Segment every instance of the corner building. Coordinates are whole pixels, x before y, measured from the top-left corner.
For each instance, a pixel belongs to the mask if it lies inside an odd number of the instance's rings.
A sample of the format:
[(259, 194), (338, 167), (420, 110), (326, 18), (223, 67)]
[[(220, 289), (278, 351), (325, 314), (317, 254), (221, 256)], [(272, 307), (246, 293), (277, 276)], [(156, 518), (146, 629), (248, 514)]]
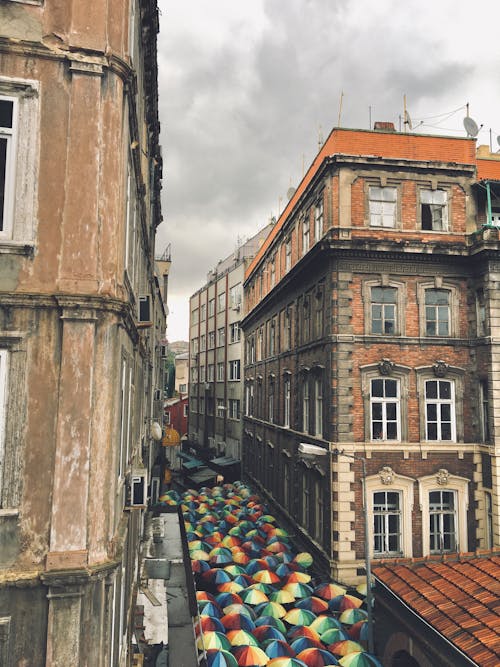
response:
[[(500, 277), (500, 248), (496, 220), (500, 189), (500, 160), (472, 139), (397, 133), (391, 124), (381, 123), (372, 131), (333, 129), (247, 273), (244, 286), (247, 309), (242, 324), (246, 342), (244, 377), (246, 399), (243, 432), (243, 469), (305, 541), (320, 566), (329, 570), (335, 579), (350, 583), (363, 574), (365, 558), (362, 457), (365, 461), (371, 559), (383, 559), (488, 549), (500, 543), (499, 493), (500, 383), (499, 371), (500, 305), (497, 288)], [(325, 455), (303, 456), (299, 451), (300, 442), (322, 448)]]
[(0, 3), (0, 463), (0, 662), (2, 666), (132, 666), (135, 595), (138, 583), (139, 546), (147, 497), (147, 474), (156, 455), (151, 437), (151, 423), (162, 418), (162, 401), (153, 398), (161, 386), (160, 340), (165, 334), (165, 311), (154, 260), (155, 232), (161, 220), (160, 199), (161, 160), (157, 103), (156, 37), (159, 22), (155, 0), (63, 2), (52, 0), (19, 0)]

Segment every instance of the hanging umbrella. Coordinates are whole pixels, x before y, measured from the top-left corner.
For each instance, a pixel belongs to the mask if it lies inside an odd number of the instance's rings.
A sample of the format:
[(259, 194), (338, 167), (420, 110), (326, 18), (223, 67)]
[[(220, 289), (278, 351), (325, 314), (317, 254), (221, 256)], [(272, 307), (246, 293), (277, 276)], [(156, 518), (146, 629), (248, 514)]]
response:
[(235, 581), (228, 581), (217, 585), (218, 592), (228, 592), (237, 594), (244, 589), (244, 586), (239, 583)]
[(200, 650), (213, 648), (214, 649), (220, 649), (229, 650), (231, 649), (231, 645), (228, 639), (225, 634), (215, 631), (208, 631), (199, 636), (197, 640), (197, 646)]
[(241, 629), (237, 629), (235, 630), (229, 630), (226, 635), (229, 641), (232, 646), (258, 646), (258, 641), (251, 632)]
[(245, 614), (241, 613), (234, 612), (224, 615), (220, 620), (220, 621), (226, 631), (233, 630), (244, 630), (248, 632), (253, 632), (255, 625), (253, 621), (250, 617)]
[(362, 600), (360, 598), (347, 594), (343, 594), (345, 595), (340, 595), (333, 598), (329, 601), (329, 606), (331, 611), (343, 611), (347, 609), (355, 609), (359, 608), (362, 604)]
[(330, 616), (320, 615), (313, 622), (310, 627), (314, 630), (321, 634), (327, 630), (331, 628), (341, 628), (341, 623), (336, 619)]
[(304, 609), (297, 608), (293, 608), (287, 612), (283, 619), (287, 623), (292, 626), (302, 625), (303, 626), (307, 626), (311, 625), (313, 621), (317, 618), (316, 614), (308, 610)]
[(307, 667), (307, 665), (302, 661), (294, 657), (277, 657), (279, 658), (274, 658), (269, 661), (267, 667)]
[(332, 665), (337, 665), (339, 664), (335, 656), (325, 649), (317, 648), (309, 648), (297, 654), (297, 658), (301, 660), (309, 667), (324, 667)]
[(228, 614), (233, 613), (238, 613), (246, 615), (253, 620), (254, 620), (256, 616), (253, 610), (248, 606), (244, 604), (232, 604), (227, 607), (223, 610)]
[(251, 589), (249, 588), (241, 592), (241, 597), (244, 603), (254, 606), (270, 601), (268, 597), (265, 593), (261, 591), (256, 589)]
[(339, 621), (343, 624), (348, 625), (352, 625), (357, 622), (361, 620), (367, 619), (367, 612), (361, 609), (350, 608), (352, 609), (347, 609), (341, 613), (339, 617)]
[(198, 560), (209, 561), (209, 553), (203, 549), (197, 548), (189, 551), (191, 552), (189, 553), (191, 560)]
[(283, 618), (287, 613), (285, 609), (281, 604), (274, 602), (267, 602), (254, 608), (258, 616), (264, 615), (265, 616), (272, 616), (276, 618)]
[(286, 584), (281, 589), (289, 592), (297, 598), (304, 598), (312, 596), (313, 591), (312, 587), (307, 584), (294, 582)]
[(254, 580), (260, 583), (272, 584), (280, 582), (280, 577), (276, 574), (268, 569), (264, 569), (256, 572), (252, 575)]
[(337, 641), (328, 645), (328, 650), (332, 652), (335, 656), (344, 656), (350, 653), (360, 652), (364, 652), (365, 649), (359, 643), (352, 640), (347, 639), (343, 640)]
[(279, 630), (275, 627), (271, 625), (263, 625), (259, 626), (256, 626), (253, 631), (253, 634), (259, 642), (263, 642), (266, 640), (278, 640), (286, 642), (286, 638), (284, 634)]
[(192, 560), (191, 563), (191, 568), (193, 573), (202, 573), (208, 571), (210, 568), (210, 564), (205, 560)]
[(241, 545), (241, 541), (238, 537), (229, 535), (225, 535), (222, 540), (222, 542), (221, 542), (223, 546), (228, 548)]
[(225, 633), (225, 629), (221, 622), (218, 618), (210, 616), (199, 616), (198, 620), (195, 623), (195, 633), (197, 636), (202, 632), (215, 631)]
[(314, 595), (315, 595), (325, 600), (330, 600), (340, 595), (346, 594), (346, 588), (334, 583), (320, 583), (314, 590)]
[(302, 567), (304, 568), (308, 568), (312, 565), (313, 561), (313, 559), (310, 553), (306, 552), (301, 552), (296, 555), (293, 560)]
[(318, 632), (313, 629), (309, 626), (292, 626), (287, 633), (289, 640), (292, 641), (299, 637), (306, 637), (312, 639), (316, 641), (320, 641), (320, 636)]
[(355, 623), (348, 629), (348, 633), (350, 638), (358, 641), (368, 641), (369, 627), (367, 619), (363, 619)]
[(269, 600), (282, 604), (282, 605), (295, 603), (295, 597), (288, 591), (282, 589), (272, 592), (269, 596)]
[(263, 560), (267, 563), (267, 567), (274, 570), (279, 564), (279, 562), (275, 556), (271, 555), (267, 555), (263, 557)]
[(294, 582), (303, 583), (308, 583), (311, 581), (311, 577), (308, 573), (300, 571), (293, 571), (285, 577), (285, 583), (296, 583)]
[(232, 554), (230, 550), (224, 547), (216, 547), (210, 551), (209, 556), (209, 562), (213, 564), (225, 564), (232, 563), (233, 559)]
[(222, 610), (217, 603), (206, 600), (198, 600), (199, 616), (212, 616), (217, 618), (221, 618), (222, 614)]
[(232, 581), (231, 576), (227, 572), (222, 569), (218, 568), (212, 568), (202, 573), (202, 580), (208, 583), (219, 584)]
[(258, 582), (256, 582), (251, 584), (246, 588), (249, 589), (253, 589), (258, 590), (265, 593), (269, 597), (272, 593), (276, 592), (276, 590), (274, 586), (270, 584), (266, 584)]
[(262, 667), (268, 664), (269, 660), (269, 656), (260, 648), (256, 646), (238, 646), (233, 649), (233, 654), (236, 658), (239, 667)]
[(238, 667), (237, 661), (233, 654), (227, 651), (220, 649), (210, 649), (206, 651), (207, 667)]
[(295, 653), (293, 649), (285, 640), (274, 639), (270, 639), (263, 642), (263, 648), (266, 653), (270, 658), (283, 657), (283, 656), (294, 657)]
[(314, 596), (310, 596), (297, 601), (295, 607), (303, 609), (308, 609), (316, 614), (320, 614), (328, 611), (329, 607), (328, 603), (320, 598)]
[(267, 615), (257, 617), (255, 621), (256, 628), (265, 625), (269, 625), (274, 627), (284, 634), (286, 633), (286, 626), (280, 618), (275, 618), (271, 616)]
[(330, 628), (321, 634), (320, 637), (321, 641), (326, 645), (332, 644), (339, 641), (349, 639), (349, 636), (345, 630), (337, 628)]
[(364, 652), (357, 653), (351, 653), (339, 659), (339, 664), (345, 667), (383, 667), (381, 662), (377, 658), (371, 654)]
[(245, 573), (252, 575), (264, 569), (266, 570), (270, 569), (267, 561), (263, 558), (254, 558), (249, 561), (245, 568)]
[(311, 638), (302, 636), (303, 637), (297, 637), (290, 645), (296, 655), (308, 648), (324, 648), (322, 643)]
[(205, 591), (201, 590), (203, 591), (196, 591), (196, 597), (197, 601), (205, 600), (213, 602), (217, 602), (214, 596), (209, 592)]
[(266, 550), (274, 554), (290, 552), (291, 548), (289, 544), (282, 541), (277, 540), (268, 544)]
[(219, 606), (223, 609), (228, 606), (232, 604), (242, 604), (243, 602), (240, 596), (236, 593), (227, 592), (223, 592), (216, 595), (215, 600)]
[(275, 570), (274, 570), (277, 575), (281, 577), (286, 577), (289, 573), (293, 571), (286, 563), (280, 563), (276, 568)]

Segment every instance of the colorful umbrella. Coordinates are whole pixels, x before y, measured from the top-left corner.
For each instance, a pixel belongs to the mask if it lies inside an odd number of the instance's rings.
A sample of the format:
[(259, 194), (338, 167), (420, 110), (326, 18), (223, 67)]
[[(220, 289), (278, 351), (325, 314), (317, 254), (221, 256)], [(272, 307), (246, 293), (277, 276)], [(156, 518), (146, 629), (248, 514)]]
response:
[(367, 619), (363, 619), (353, 624), (348, 630), (349, 637), (358, 641), (368, 641), (369, 627)]
[(219, 649), (221, 648), (227, 650), (231, 650), (231, 645), (228, 639), (225, 634), (215, 631), (208, 631), (200, 635), (197, 640), (197, 646), (200, 650), (213, 648), (214, 649)]
[(214, 602), (207, 600), (198, 600), (199, 616), (210, 616), (218, 618), (221, 618), (222, 614), (222, 610), (218, 604)]
[(347, 609), (355, 609), (359, 608), (362, 604), (362, 600), (360, 598), (347, 594), (343, 594), (345, 595), (340, 595), (333, 598), (329, 601), (330, 610), (335, 611), (343, 611)]
[(316, 614), (308, 610), (304, 609), (297, 608), (293, 608), (287, 612), (283, 619), (287, 623), (292, 626), (307, 626), (311, 625), (313, 621), (317, 618)]
[(231, 630), (244, 630), (248, 632), (253, 632), (255, 625), (253, 621), (250, 617), (245, 614), (241, 613), (234, 612), (224, 615), (220, 620), (220, 621), (226, 631)]
[(358, 621), (367, 619), (367, 612), (361, 609), (351, 608), (353, 609), (348, 609), (342, 612), (339, 617), (339, 621), (343, 624), (348, 625), (352, 625)]
[(282, 604), (282, 605), (295, 603), (295, 597), (288, 591), (282, 589), (272, 592), (269, 596), (269, 600)]
[(195, 623), (195, 633), (197, 636), (202, 632), (215, 631), (225, 633), (225, 629), (221, 622), (218, 618), (210, 616), (200, 616)]
[(264, 625), (269, 625), (274, 627), (284, 634), (286, 633), (286, 626), (280, 618), (276, 618), (268, 615), (264, 615), (258, 617), (255, 621), (256, 628)]
[(217, 584), (217, 588), (219, 592), (224, 592), (235, 593), (237, 594), (244, 589), (243, 585), (235, 581), (228, 581), (223, 583)]
[(223, 547), (218, 547), (211, 550), (209, 554), (209, 562), (213, 564), (219, 564), (232, 563), (233, 559), (232, 554), (230, 550)]
[(268, 596), (272, 593), (276, 591), (275, 587), (273, 585), (256, 582), (247, 587), (249, 589), (253, 589), (258, 590), (263, 592)]
[(293, 571), (286, 563), (280, 563), (276, 568), (275, 570), (274, 570), (277, 575), (281, 577), (286, 577), (289, 573)]
[(263, 650), (256, 646), (238, 646), (233, 649), (233, 654), (236, 658), (239, 667), (262, 667), (268, 664), (269, 660), (269, 657)]
[(314, 596), (310, 596), (297, 601), (295, 607), (303, 609), (308, 609), (316, 614), (320, 614), (328, 611), (329, 607), (328, 603), (320, 598)]
[(232, 563), (229, 565), (227, 565), (223, 568), (230, 576), (235, 577), (237, 576), (245, 573), (245, 571), (244, 566)]
[(204, 591), (196, 591), (196, 597), (197, 601), (206, 600), (213, 602), (217, 602), (214, 596), (210, 592)]
[(347, 639), (343, 640), (337, 641), (328, 645), (328, 650), (332, 652), (335, 656), (344, 656), (350, 653), (359, 652), (364, 652), (364, 648), (359, 643), (352, 640)]
[(318, 596), (325, 600), (330, 600), (340, 595), (346, 594), (346, 589), (338, 584), (330, 583), (320, 583), (314, 590), (314, 595)]
[(311, 638), (302, 636), (303, 637), (297, 637), (290, 645), (293, 650), (295, 655), (297, 655), (302, 651), (309, 648), (324, 648), (323, 644), (319, 641), (315, 640)]
[(267, 602), (254, 608), (258, 616), (264, 615), (265, 616), (272, 616), (276, 618), (283, 618), (287, 613), (285, 608), (280, 604), (276, 602)]
[(235, 630), (231, 630), (227, 632), (226, 636), (232, 646), (258, 646), (259, 642), (253, 635), (251, 632), (241, 629), (237, 629)]
[(207, 667), (238, 667), (237, 661), (233, 654), (227, 651), (220, 649), (210, 649), (206, 651)]
[(358, 653), (351, 653), (341, 658), (340, 659), (338, 664), (342, 665), (344, 667), (383, 667), (381, 662), (377, 658), (371, 654), (367, 653), (360, 652)]
[(306, 637), (312, 639), (316, 641), (320, 641), (320, 636), (318, 632), (313, 629), (309, 626), (294, 626), (290, 628), (287, 634), (288, 638), (292, 641), (299, 637)]
[(255, 558), (251, 560), (248, 563), (245, 568), (246, 573), (252, 575), (264, 569), (269, 570), (269, 565), (264, 558)]
[(310, 597), (313, 592), (312, 588), (308, 584), (294, 582), (286, 584), (281, 589), (289, 592), (297, 598), (301, 598)]
[(302, 567), (307, 568), (308, 568), (312, 565), (313, 561), (312, 555), (307, 552), (301, 552), (296, 555), (293, 560)]
[(232, 578), (228, 573), (222, 569), (216, 568), (211, 568), (202, 574), (202, 580), (208, 583), (219, 584), (232, 581)]
[(207, 551), (198, 548), (191, 551), (190, 552), (190, 556), (191, 560), (196, 560), (209, 561), (209, 555)]
[(263, 625), (259, 626), (256, 626), (253, 631), (253, 634), (260, 643), (266, 640), (277, 640), (286, 641), (285, 635), (279, 630), (275, 627), (271, 625)]
[(349, 636), (345, 630), (337, 628), (330, 628), (321, 634), (320, 638), (323, 644), (327, 645), (343, 640), (349, 639)]
[(308, 583), (311, 581), (311, 577), (308, 573), (299, 571), (293, 571), (285, 577), (285, 583), (291, 583), (295, 582), (302, 583)]
[(293, 649), (286, 641), (277, 639), (270, 639), (263, 642), (263, 647), (269, 658), (284, 657), (282, 656), (294, 657), (295, 653)]
[(330, 616), (320, 615), (313, 622), (310, 627), (321, 635), (328, 629), (333, 628), (341, 628), (341, 623), (336, 619)]
[(294, 657), (279, 657), (271, 659), (268, 663), (266, 667), (307, 667), (307, 665), (302, 661)]
[(339, 664), (335, 656), (325, 649), (317, 648), (309, 648), (297, 654), (297, 658), (301, 660), (309, 667), (324, 667)]
[(270, 552), (274, 554), (285, 553), (290, 552), (291, 549), (288, 543), (282, 541), (278, 541), (271, 542), (267, 545), (266, 549)]
[(272, 584), (280, 582), (280, 577), (276, 574), (269, 570), (265, 569), (257, 571), (253, 575), (253, 579), (259, 583)]
[(232, 604), (242, 604), (243, 602), (240, 596), (236, 593), (227, 592), (223, 592), (216, 595), (215, 600), (219, 606), (223, 609), (228, 606)]
[(252, 589), (249, 588), (241, 592), (241, 597), (244, 603), (254, 606), (270, 601), (268, 597), (265, 593), (261, 591), (256, 589)]
[(246, 615), (253, 620), (255, 619), (255, 614), (252, 609), (244, 604), (232, 604), (227, 607), (223, 610), (228, 614), (233, 613), (238, 613)]

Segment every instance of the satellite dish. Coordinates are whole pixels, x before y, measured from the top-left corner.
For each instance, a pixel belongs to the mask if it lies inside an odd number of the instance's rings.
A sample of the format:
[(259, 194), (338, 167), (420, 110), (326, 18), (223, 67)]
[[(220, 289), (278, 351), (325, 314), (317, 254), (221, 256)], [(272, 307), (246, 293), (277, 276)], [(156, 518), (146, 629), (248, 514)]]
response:
[(153, 422), (151, 426), (150, 432), (151, 436), (154, 440), (159, 441), (162, 439), (162, 429), (159, 423), (157, 422)]
[(496, 139), (498, 145), (500, 146), (500, 135), (498, 135)]
[(413, 128), (411, 118), (407, 110), (405, 110), (404, 115), (404, 122), (407, 126), (408, 125), (409, 130), (412, 130)]
[(463, 124), (468, 136), (471, 137), (476, 137), (479, 131), (479, 128), (477, 124), (471, 117), (467, 116), (463, 119)]
[(287, 197), (289, 201), (295, 193), (296, 189), (294, 187), (290, 187), (287, 191)]

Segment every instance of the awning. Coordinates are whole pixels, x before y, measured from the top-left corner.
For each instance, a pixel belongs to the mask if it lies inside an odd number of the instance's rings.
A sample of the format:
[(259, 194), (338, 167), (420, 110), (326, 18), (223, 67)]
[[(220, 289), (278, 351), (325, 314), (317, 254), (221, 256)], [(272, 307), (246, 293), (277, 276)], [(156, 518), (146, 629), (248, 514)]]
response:
[(233, 465), (239, 465), (241, 461), (230, 456), (223, 456), (225, 457), (220, 457), (210, 460), (210, 465), (214, 464), (218, 466), (225, 467)]

